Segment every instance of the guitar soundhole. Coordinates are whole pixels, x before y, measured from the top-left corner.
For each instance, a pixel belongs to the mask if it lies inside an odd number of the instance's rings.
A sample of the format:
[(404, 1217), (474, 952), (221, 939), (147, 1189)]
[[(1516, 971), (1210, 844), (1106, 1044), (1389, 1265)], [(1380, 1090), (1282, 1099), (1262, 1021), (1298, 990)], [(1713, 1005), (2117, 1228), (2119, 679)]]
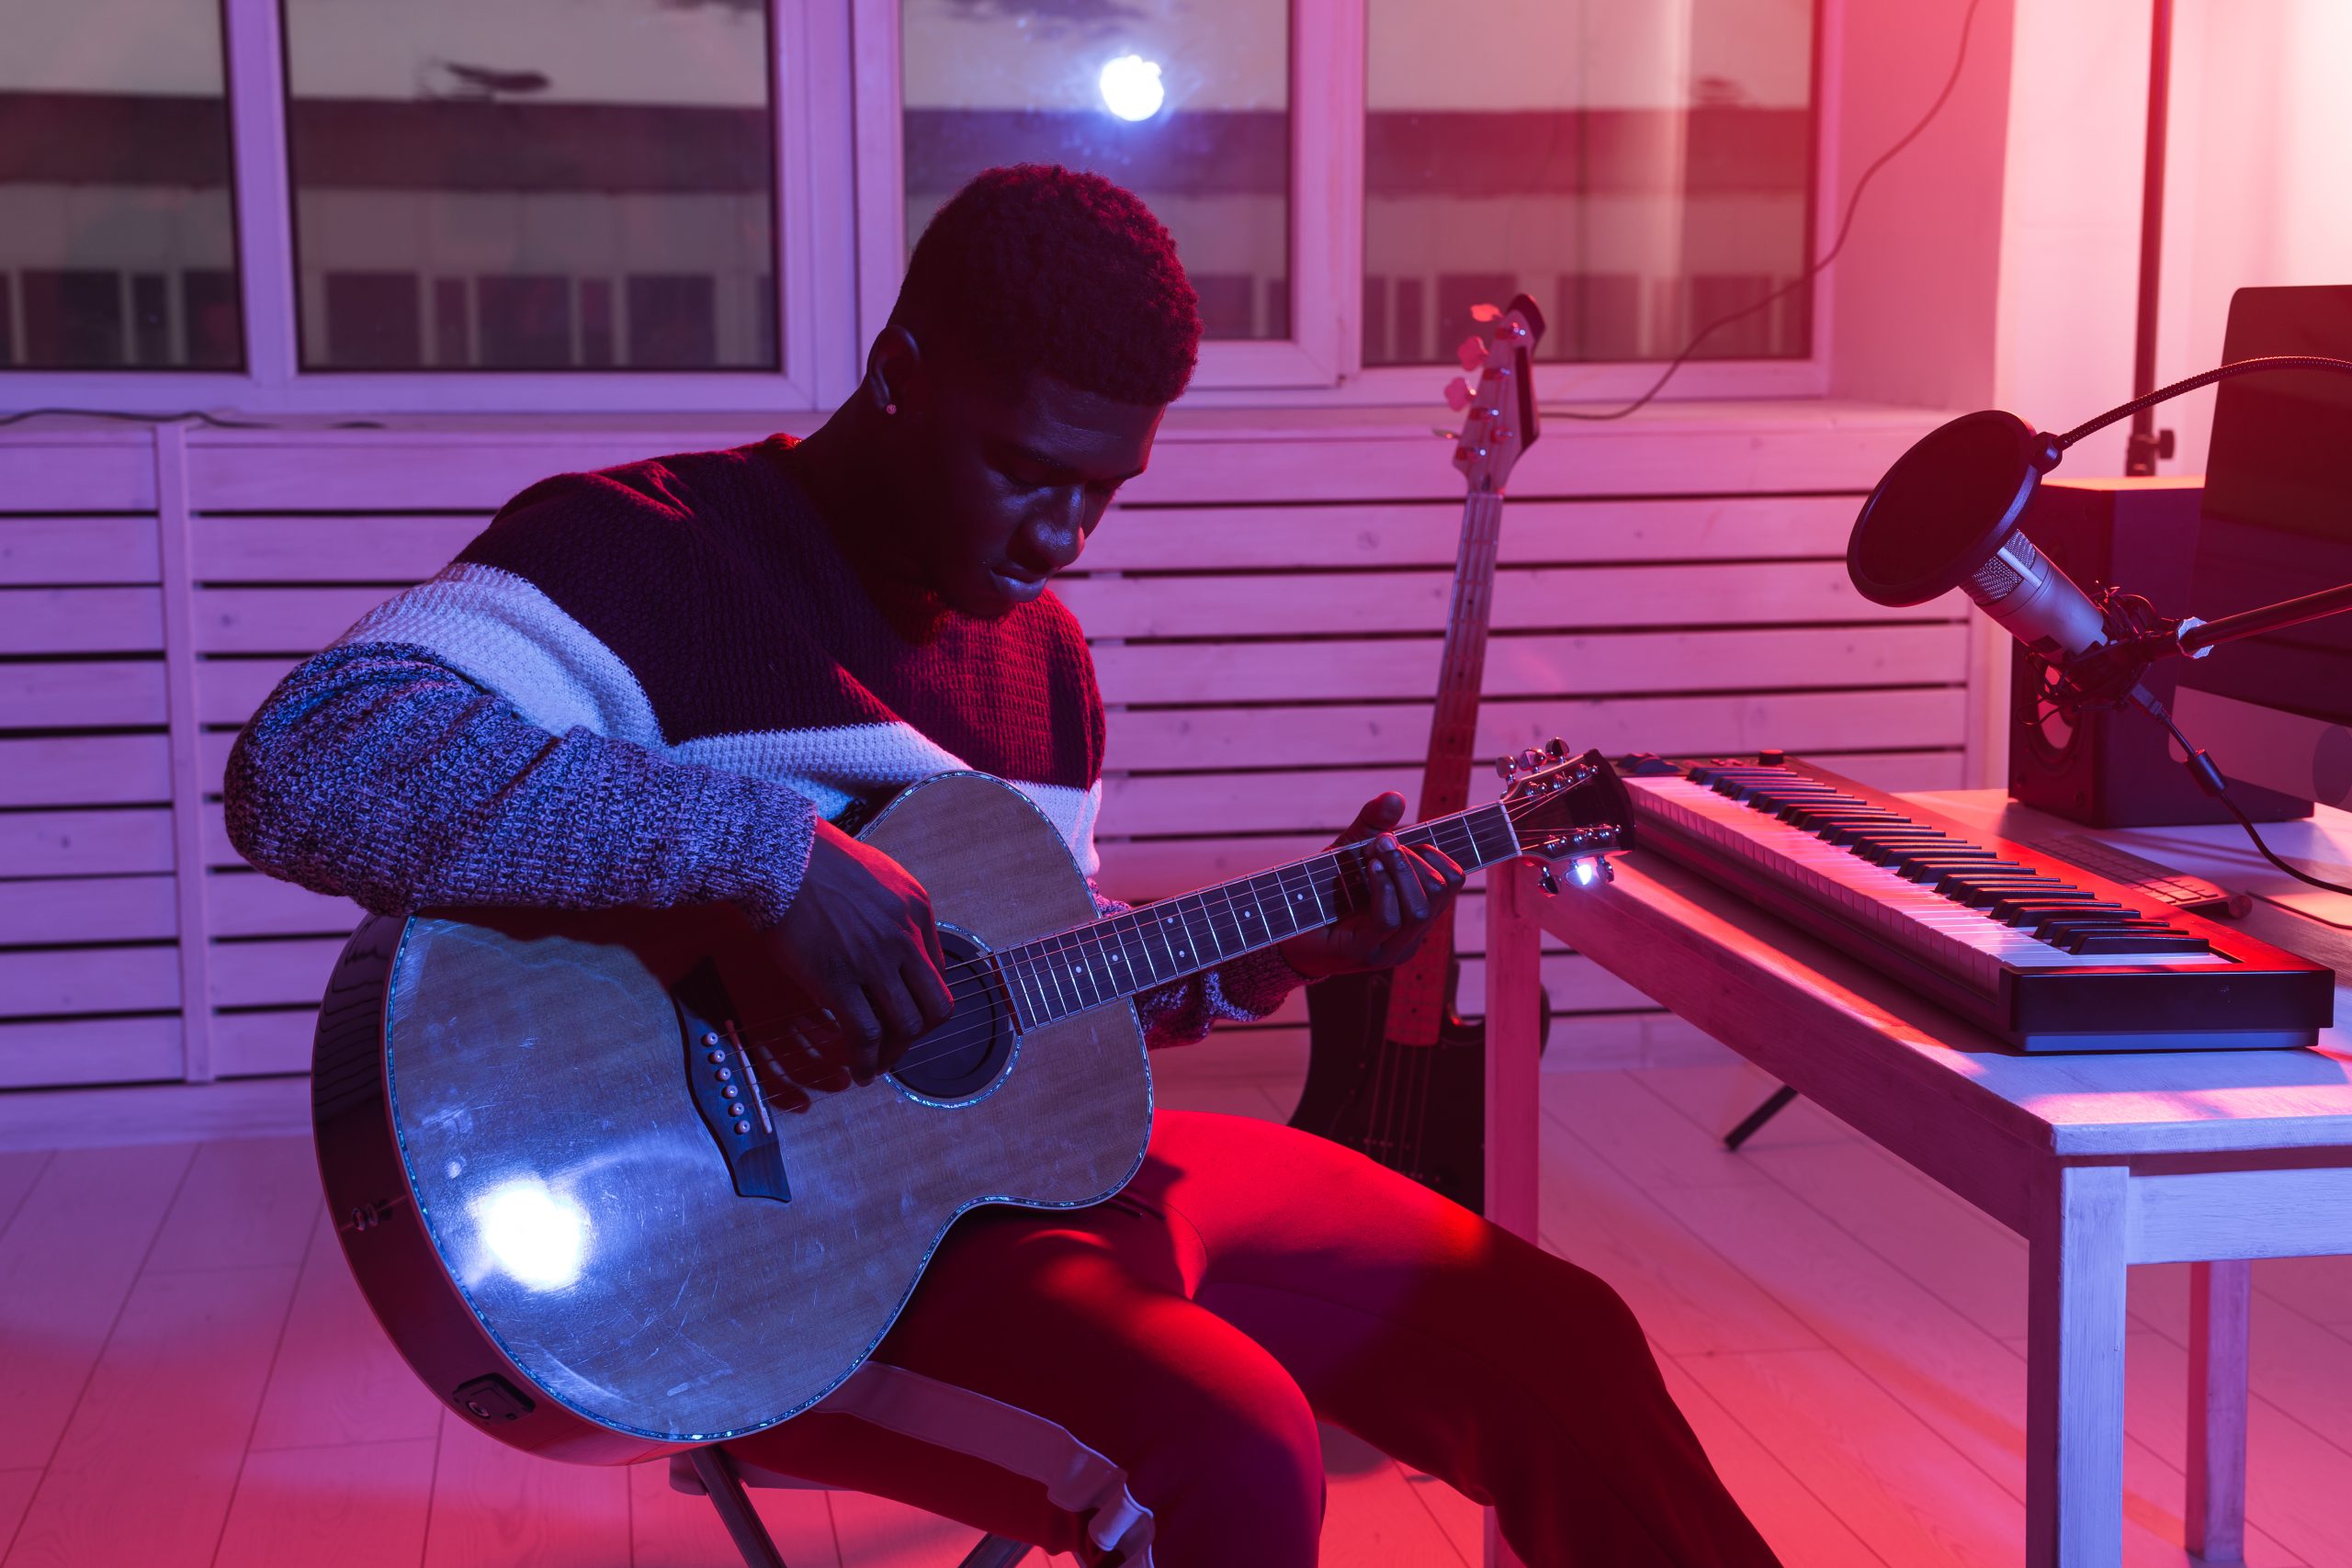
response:
[(1004, 998), (992, 979), (976, 962), (988, 950), (963, 931), (943, 924), (938, 929), (956, 1010), (947, 1021), (913, 1043), (888, 1076), (910, 1092), (934, 1100), (954, 1101), (970, 1100), (990, 1088), (1001, 1075), (1012, 1055), (1015, 1036)]

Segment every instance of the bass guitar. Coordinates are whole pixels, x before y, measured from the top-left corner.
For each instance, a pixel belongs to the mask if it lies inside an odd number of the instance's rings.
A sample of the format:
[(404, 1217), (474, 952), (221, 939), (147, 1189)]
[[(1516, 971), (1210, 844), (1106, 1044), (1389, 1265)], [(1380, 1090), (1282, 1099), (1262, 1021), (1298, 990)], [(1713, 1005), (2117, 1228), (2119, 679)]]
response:
[[(1077, 1208), (1112, 1196), (1141, 1164), (1150, 1133), (1152, 1089), (1134, 995), (1345, 917), (1367, 897), (1363, 848), (1346, 847), (1103, 919), (1057, 831), (1023, 794), (984, 774), (947, 773), (905, 789), (860, 835), (914, 873), (932, 897), (956, 1010), (871, 1084), (805, 1096), (790, 1089), (797, 1029), (811, 1004), (756, 955), (748, 923), (729, 907), (587, 915), (469, 909), (370, 919), (344, 950), (321, 1009), (311, 1081), (318, 1159), (343, 1247), (362, 1292), (413, 1369), (454, 1411), (510, 1445), (578, 1461), (621, 1463), (758, 1431), (804, 1410), (846, 1379), (886, 1334), (954, 1219), (982, 1204)], [(1521, 855), (1590, 861), (1630, 846), (1625, 788), (1597, 751), (1572, 758), (1555, 751), (1495, 803), (1428, 820), (1397, 835), (1476, 868)]]
[[(1460, 970), (1450, 908), (1410, 959), (1391, 971), (1324, 979), (1308, 989), (1310, 1046), (1307, 1074), (1291, 1124), (1347, 1145), (1476, 1211), (1484, 1208), (1484, 1024), (1463, 1020), (1455, 1006)], [(1484, 335), (1466, 338), (1458, 354), (1465, 374), (1447, 386), (1448, 402), (1464, 416), (1453, 459), (1468, 484), (1419, 806), (1424, 818), (1460, 810), (1468, 798), (1505, 483), (1518, 458), (1539, 434), (1531, 362), (1545, 324), (1532, 299), (1521, 294), (1507, 309), (1474, 308)]]

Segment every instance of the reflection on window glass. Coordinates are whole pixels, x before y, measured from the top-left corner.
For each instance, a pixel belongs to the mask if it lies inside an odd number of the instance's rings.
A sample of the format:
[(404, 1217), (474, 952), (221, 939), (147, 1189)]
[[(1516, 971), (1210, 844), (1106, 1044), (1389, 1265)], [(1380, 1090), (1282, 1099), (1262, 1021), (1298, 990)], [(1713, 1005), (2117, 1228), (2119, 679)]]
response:
[[(1486, 0), (1472, 25), (1448, 0), (1369, 0), (1363, 357), (1366, 364), (1442, 362), (1473, 329), (1468, 307), (1527, 291), (1548, 317), (1544, 359), (1595, 361), (1670, 359), (1698, 330), (1795, 278), (1807, 264), (1815, 0)], [(1801, 357), (1810, 352), (1809, 289), (1802, 289), (1709, 335), (1694, 358)]]
[(766, 368), (779, 364), (767, 5), (752, 0), (284, 0), (302, 364), (313, 369)]
[(243, 364), (222, 47), (218, 0), (0, 0), (0, 368), (236, 367)]
[(1291, 335), (1288, 250), (1290, 170), (1288, 0), (902, 0), (905, 181), (909, 245), (940, 206), (974, 175), (992, 165), (1045, 162), (1099, 173), (1138, 194), (1169, 228), (1201, 299), (1204, 333), (1213, 339), (1285, 338)]

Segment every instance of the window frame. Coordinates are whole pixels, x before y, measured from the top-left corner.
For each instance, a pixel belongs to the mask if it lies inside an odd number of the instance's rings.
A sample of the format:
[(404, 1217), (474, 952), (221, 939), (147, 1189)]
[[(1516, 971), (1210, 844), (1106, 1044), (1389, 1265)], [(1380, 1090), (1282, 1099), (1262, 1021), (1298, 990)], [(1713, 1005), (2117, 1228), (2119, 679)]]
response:
[[(56, 404), (156, 413), (201, 407), (263, 416), (690, 412), (808, 414), (831, 409), (862, 379), (865, 352), (895, 299), (905, 249), (899, 0), (769, 0), (778, 300), (786, 353), (778, 369), (711, 371), (302, 370), (299, 365), (281, 0), (220, 0), (232, 151), (231, 186), (245, 353), (243, 371), (0, 367), (0, 408)], [(1207, 342), (1185, 406), (1289, 408), (1429, 405), (1447, 366), (1362, 366), (1366, 6), (1363, 0), (1291, 0), (1291, 339)], [(1663, 403), (1825, 397), (1828, 392), (1836, 293), (1815, 280), (1810, 352), (1804, 358), (1704, 360), (1683, 367), (1659, 398)], [(1838, 42), (1847, 0), (1815, 0), (1810, 228), (1815, 255), (1831, 239), (1838, 139)], [(1657, 378), (1663, 361), (1543, 364), (1537, 391), (1547, 403), (1609, 403), (1640, 395)]]
[(152, 412), (202, 407), (267, 415), (807, 411), (828, 405), (854, 384), (842, 372), (854, 356), (842, 310), (826, 308), (854, 288), (847, 18), (839, 0), (768, 0), (771, 134), (774, 140), (776, 314), (785, 340), (777, 369), (649, 371), (626, 369), (390, 371), (303, 368), (300, 367), (291, 184), (286, 130), (287, 65), (280, 0), (220, 0), (232, 145), (232, 193), (245, 359), (243, 372), (150, 368), (56, 370), (14, 366), (0, 369), (0, 398), (39, 378), (40, 403)]

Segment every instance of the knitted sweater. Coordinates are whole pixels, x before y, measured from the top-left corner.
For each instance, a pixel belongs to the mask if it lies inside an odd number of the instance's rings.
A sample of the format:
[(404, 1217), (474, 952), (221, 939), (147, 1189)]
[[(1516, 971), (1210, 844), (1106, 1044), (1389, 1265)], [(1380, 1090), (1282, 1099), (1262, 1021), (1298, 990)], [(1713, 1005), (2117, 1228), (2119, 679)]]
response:
[[(734, 901), (762, 925), (781, 919), (806, 868), (816, 816), (853, 828), (908, 783), (965, 767), (1001, 776), (1040, 807), (1091, 880), (1104, 729), (1090, 656), (1075, 619), (1050, 592), (992, 623), (957, 615), (930, 597), (892, 592), (859, 574), (792, 475), (788, 440), (774, 438), (741, 449), (682, 455), (546, 480), (518, 495), (440, 576), (390, 601), (285, 679), (238, 738), (224, 781), (228, 828), (238, 851), (261, 870), (388, 913), (434, 905), (527, 905), (580, 908)], [(1215, 1020), (1265, 1017), (1300, 980), (1277, 953), (1265, 952), (1137, 998), (1153, 1044), (1198, 1039)], [(1126, 908), (1096, 893), (1105, 914)]]

